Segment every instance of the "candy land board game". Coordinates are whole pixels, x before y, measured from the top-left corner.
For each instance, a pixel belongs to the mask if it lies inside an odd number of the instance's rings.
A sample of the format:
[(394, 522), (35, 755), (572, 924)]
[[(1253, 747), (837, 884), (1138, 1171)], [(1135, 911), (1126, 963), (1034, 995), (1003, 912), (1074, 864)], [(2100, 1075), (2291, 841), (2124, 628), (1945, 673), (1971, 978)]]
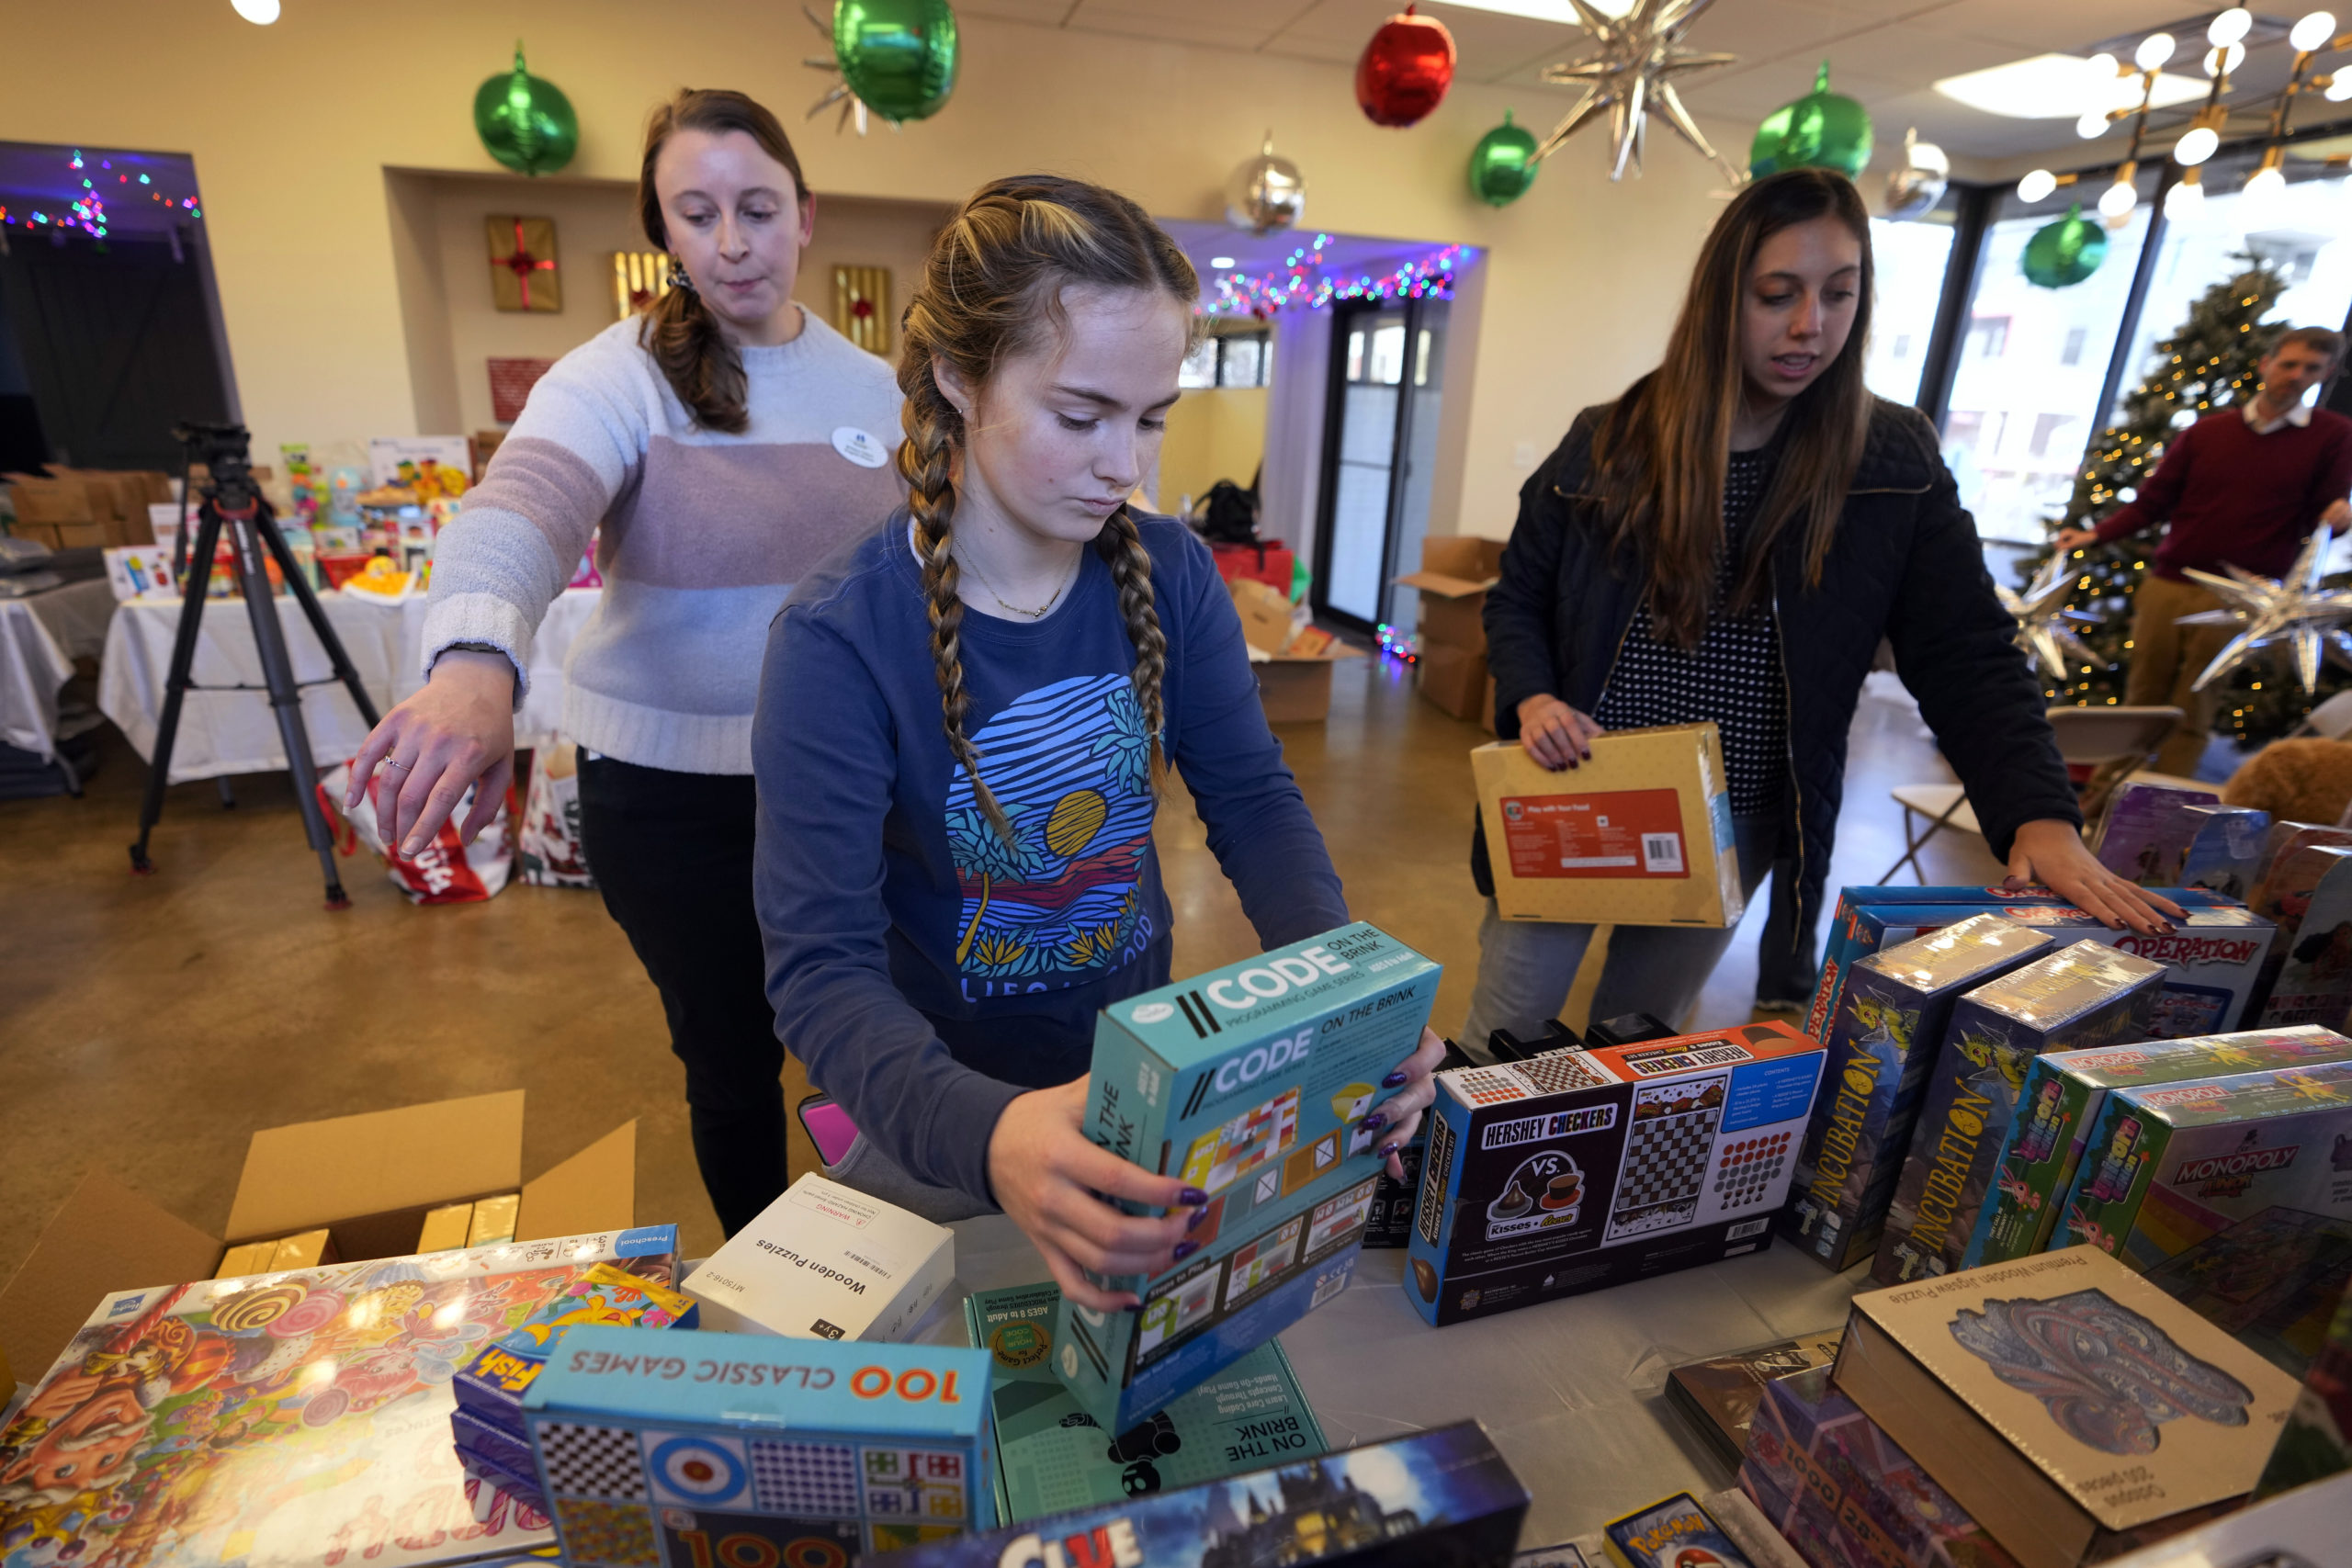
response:
[(571, 1568), (707, 1568), (707, 1563), (842, 1563), (870, 1553), (989, 1528), (995, 1523), (989, 1430), (989, 1356), (983, 1349), (589, 1326), (569, 1329), (525, 1401), (537, 1467)]
[(1756, 1250), (1770, 1244), (1770, 1217), (1786, 1196), (1792, 1156), (1821, 1078), (1822, 1046), (1782, 1023), (1764, 1022), (1721, 1032), (1599, 1050), (1562, 1049), (1524, 1060), (1441, 1073), (1408, 1266), (1407, 1296), (1426, 1319), (1439, 1326)]
[(1108, 1433), (1081, 1411), (1049, 1365), (1061, 1292), (1048, 1282), (974, 1292), (963, 1303), (967, 1338), (989, 1353), (993, 1366), (992, 1411), (1000, 1519), (1012, 1522), (1184, 1486), (1324, 1451), (1328, 1442), (1277, 1339), (1254, 1349), (1123, 1433)]
[(1249, 1568), (1345, 1563), (1350, 1568), (1429, 1568), (1431, 1564), (1497, 1565), (1510, 1562), (1529, 1502), (1529, 1495), (1476, 1422), (1467, 1421), (1250, 1472), (934, 1543), (875, 1560), (875, 1568)]
[(2261, 1210), (2279, 1205), (2325, 1218), (2352, 1219), (2352, 1061), (2325, 1064), (2110, 1092), (2085, 1150), (2053, 1245), (2092, 1244), (2142, 1273)]
[(2030, 1061), (2017, 1103), (2021, 1107), (2004, 1137), (1991, 1201), (1980, 1212), (1963, 1267), (2007, 1260), (2046, 1249), (2053, 1235), (2088, 1139), (2109, 1092), (2119, 1088), (2161, 1084), (2352, 1058), (2352, 1039), (2312, 1025), (2200, 1038), (2144, 1042), (2090, 1050), (2048, 1053)]
[(2352, 848), (2315, 844), (2297, 852), (2275, 868), (2266, 885), (2267, 913), (2279, 929), (2259, 982), (2249, 1023), (2259, 1028), (2311, 1023), (2342, 1029), (2352, 1008)]
[(1974, 916), (1858, 962), (1849, 970), (1834, 1029), (1827, 1040), (1827, 1070), (1799, 1148), (1792, 1186), (1798, 1195), (1779, 1219), (1784, 1233), (1805, 1253), (1839, 1270), (1875, 1250), (1927, 1082), (1958, 997), (2042, 954), (2053, 945), (2050, 938), (1994, 914)]
[(1679, 1493), (1634, 1513), (1609, 1521), (1602, 1529), (1603, 1548), (1615, 1568), (1752, 1568), (1748, 1561), (1691, 1494)]
[(1441, 966), (1369, 925), (1358, 923), (1114, 1004), (1098, 1016), (1084, 1130), (1105, 1149), (1207, 1193), (1206, 1216), (1192, 1234), (1201, 1250), (1156, 1278), (1119, 1277), (1101, 1282), (1142, 1296), (1141, 1311), (1102, 1314), (1062, 1303), (1053, 1365), (1085, 1411), (1107, 1429), (1123, 1433), (1179, 1393), (1272, 1337), (1346, 1286), (1354, 1266), (1381, 1167), (1371, 1113), (1387, 1097), (1381, 1081), (1416, 1049), (1437, 989)]
[(2171, 1258), (2146, 1273), (2150, 1282), (2229, 1332), (2291, 1376), (2303, 1378), (2326, 1340), (2332, 1320), (2352, 1278), (2352, 1220), (2311, 1214), (2287, 1208), (2270, 1208), (2240, 1222)]
[(108, 1294), (0, 1437), (0, 1542), (29, 1562), (103, 1562), (114, 1568), (232, 1563), (256, 1568), (365, 1562), (375, 1568), (457, 1562), (547, 1544), (547, 1534), (510, 1510), (490, 1523), (475, 1520), (452, 1439), (450, 1379), (475, 1349), (546, 1308), (595, 1265), (613, 1262), (663, 1283), (675, 1277), (675, 1227), (662, 1226)]
[(1964, 995), (1954, 1007), (1873, 1261), (1872, 1278), (1883, 1285), (1962, 1268), (2030, 1062), (2050, 1050), (2084, 1049), (2143, 1038), (2165, 972), (2161, 964), (2089, 942), (2062, 948)]

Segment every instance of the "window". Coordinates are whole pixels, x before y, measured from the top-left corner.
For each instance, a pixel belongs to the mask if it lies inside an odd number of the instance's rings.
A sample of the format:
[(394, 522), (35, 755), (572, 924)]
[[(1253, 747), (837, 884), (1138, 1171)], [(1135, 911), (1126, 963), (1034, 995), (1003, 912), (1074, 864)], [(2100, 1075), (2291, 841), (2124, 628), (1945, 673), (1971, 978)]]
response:
[(2002, 316), (1990, 318), (1979, 317), (1973, 320), (1969, 333), (1968, 350), (1977, 357), (1987, 359), (2002, 357), (2006, 351), (2011, 318)]
[(2066, 366), (2078, 366), (2081, 362), (2086, 336), (2087, 329), (2077, 325), (2068, 330), (2061, 355), (2061, 364)]
[(1909, 356), (1913, 337), (1908, 333), (1896, 334), (1893, 339), (1890, 351), (1891, 357), (1898, 361), (1905, 359)]
[(1190, 389), (1211, 388), (1216, 384), (1217, 362), (1217, 341), (1214, 338), (1204, 338), (1186, 358), (1180, 369), (1180, 389)]
[(2042, 458), (2048, 455), (2054, 436), (2068, 426), (2076, 423), (2076, 416), (2062, 413), (2042, 412), (2036, 415), (2028, 452), (2030, 457)]
[[(1186, 359), (1180, 372), (1180, 387), (1188, 389), (1264, 387), (1271, 382), (1272, 336), (1270, 329), (1250, 333), (1216, 335), (1204, 338)], [(1360, 346), (1351, 338), (1350, 354), (1360, 355)]]
[(1871, 340), (1866, 352), (1865, 380), (1872, 393), (1906, 405), (1917, 401), (1926, 356), (1916, 350), (1932, 336), (1954, 242), (1953, 197), (1923, 219), (1908, 221), (1871, 220), (1871, 243), (1876, 282)]

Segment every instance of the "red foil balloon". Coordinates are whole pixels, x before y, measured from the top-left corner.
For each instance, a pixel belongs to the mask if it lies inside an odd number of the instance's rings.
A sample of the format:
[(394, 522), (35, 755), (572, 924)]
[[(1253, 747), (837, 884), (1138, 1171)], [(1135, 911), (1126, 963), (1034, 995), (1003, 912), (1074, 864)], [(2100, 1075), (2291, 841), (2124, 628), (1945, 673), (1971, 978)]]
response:
[(1449, 30), (1441, 21), (1418, 17), (1410, 5), (1404, 13), (1391, 17), (1375, 31), (1359, 61), (1355, 85), (1357, 99), (1366, 116), (1375, 124), (1389, 127), (1408, 127), (1427, 116), (1443, 100), (1455, 69), (1455, 47)]

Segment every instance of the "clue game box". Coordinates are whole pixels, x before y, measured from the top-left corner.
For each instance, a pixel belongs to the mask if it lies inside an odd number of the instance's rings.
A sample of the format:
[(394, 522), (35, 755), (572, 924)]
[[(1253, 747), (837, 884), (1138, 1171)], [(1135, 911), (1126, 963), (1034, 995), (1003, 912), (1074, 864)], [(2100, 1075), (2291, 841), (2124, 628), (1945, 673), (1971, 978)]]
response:
[(1415, 1051), (1436, 994), (1441, 966), (1368, 924), (1357, 923), (1112, 1005), (1098, 1017), (1084, 1131), (1110, 1152), (1207, 1193), (1205, 1217), (1193, 1234), (1201, 1250), (1156, 1278), (1119, 1277), (1101, 1282), (1143, 1297), (1139, 1312), (1097, 1313), (1063, 1302), (1053, 1364), (1083, 1409), (1108, 1430), (1123, 1433), (1182, 1392), (1270, 1338), (1347, 1285), (1357, 1258), (1383, 1164), (1375, 1152), (1382, 1130), (1367, 1122), (1385, 1096), (1381, 1081)]
[(1407, 1295), (1425, 1318), (1439, 1326), (1747, 1252), (1770, 1244), (1770, 1217), (1786, 1198), (1792, 1156), (1822, 1075), (1823, 1046), (1785, 1024), (1769, 1022), (1633, 1045), (1552, 1051), (1520, 1061), (1440, 1073), (1408, 1267)]

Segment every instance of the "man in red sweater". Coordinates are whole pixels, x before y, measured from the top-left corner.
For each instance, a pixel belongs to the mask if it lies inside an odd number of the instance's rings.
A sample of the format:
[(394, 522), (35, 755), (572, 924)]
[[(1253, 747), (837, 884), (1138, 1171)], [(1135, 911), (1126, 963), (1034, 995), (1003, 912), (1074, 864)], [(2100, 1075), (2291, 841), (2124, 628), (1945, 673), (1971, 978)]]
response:
[(2303, 328), (2289, 332), (2257, 367), (2263, 384), (2253, 400), (2207, 415), (2168, 440), (2162, 462), (2132, 501), (2092, 529), (2064, 529), (2054, 541), (2062, 552), (2123, 538), (2161, 522), (2170, 525), (2133, 598), (2132, 658), (2124, 701), (2131, 705), (2178, 705), (2186, 716), (2155, 759), (2159, 772), (2191, 776), (2204, 753), (2222, 690), (2193, 693), (2190, 686), (2233, 634), (2231, 626), (2178, 626), (2177, 617), (2220, 607), (2218, 599), (2183, 576), (2188, 568), (2221, 573), (2228, 563), (2269, 578), (2282, 578), (2312, 530), (2323, 524), (2338, 532), (2352, 522), (2352, 420), (2302, 403), (2309, 391), (2329, 378), (2344, 350), (2342, 336), (2325, 329)]

